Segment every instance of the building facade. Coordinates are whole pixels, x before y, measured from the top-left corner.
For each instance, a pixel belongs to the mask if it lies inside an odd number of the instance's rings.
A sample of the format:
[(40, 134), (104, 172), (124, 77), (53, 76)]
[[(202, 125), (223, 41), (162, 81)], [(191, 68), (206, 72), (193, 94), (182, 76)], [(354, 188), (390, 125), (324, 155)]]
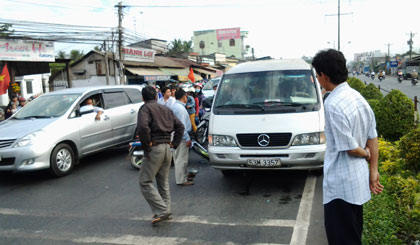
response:
[(245, 38), (247, 37), (248, 33), (247, 31), (240, 31), (240, 28), (229, 28), (227, 29), (206, 30), (200, 31), (195, 31), (193, 37), (194, 47), (194, 51), (202, 55), (208, 55), (216, 53), (224, 54), (228, 57), (232, 57), (238, 59), (244, 59), (247, 49), (244, 43)]

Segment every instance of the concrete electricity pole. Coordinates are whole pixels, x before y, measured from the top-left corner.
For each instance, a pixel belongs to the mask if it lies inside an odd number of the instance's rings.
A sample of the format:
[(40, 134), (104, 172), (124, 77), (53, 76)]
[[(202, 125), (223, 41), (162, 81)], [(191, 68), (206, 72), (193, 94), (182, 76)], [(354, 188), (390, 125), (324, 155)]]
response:
[(390, 71), (390, 67), (388, 67), (388, 63), (390, 62), (390, 48), (391, 44), (389, 42), (388, 44), (384, 44), (388, 46), (388, 50), (387, 57), (386, 62), (387, 60), (386, 67), (389, 75)]
[(120, 84), (125, 84), (124, 77), (123, 67), (122, 58), (122, 41), (123, 27), (122, 29), (123, 8), (128, 7), (123, 5), (122, 4), (121, 0), (119, 3), (120, 4), (113, 6), (118, 8), (118, 46), (119, 62)]
[(412, 38), (414, 37), (415, 33), (410, 32), (410, 39), (411, 40), (407, 41), (407, 45), (408, 44), (410, 48), (409, 51), (409, 56), (411, 62), (412, 56), (412, 47), (413, 43)]
[(328, 14), (324, 16), (338, 16), (338, 37), (337, 50), (340, 51), (340, 36), (341, 38), (340, 31), (341, 33), (340, 24), (340, 19), (341, 15), (349, 15), (353, 14), (353, 12), (349, 13), (341, 13), (340, 10), (340, 0), (338, 0), (338, 13), (336, 14)]

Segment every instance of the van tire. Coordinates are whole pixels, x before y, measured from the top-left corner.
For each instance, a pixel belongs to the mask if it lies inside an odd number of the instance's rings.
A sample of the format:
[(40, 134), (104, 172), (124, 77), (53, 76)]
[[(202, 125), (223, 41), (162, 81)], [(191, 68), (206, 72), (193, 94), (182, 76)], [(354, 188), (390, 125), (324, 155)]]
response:
[(221, 170), (221, 171), (223, 175), (223, 176), (228, 177), (232, 176), (232, 174), (233, 176), (235, 172), (233, 171), (235, 170)]
[(54, 176), (59, 177), (67, 175), (73, 171), (76, 161), (74, 153), (71, 147), (65, 143), (61, 143), (56, 146), (53, 150), (50, 159), (50, 173)]

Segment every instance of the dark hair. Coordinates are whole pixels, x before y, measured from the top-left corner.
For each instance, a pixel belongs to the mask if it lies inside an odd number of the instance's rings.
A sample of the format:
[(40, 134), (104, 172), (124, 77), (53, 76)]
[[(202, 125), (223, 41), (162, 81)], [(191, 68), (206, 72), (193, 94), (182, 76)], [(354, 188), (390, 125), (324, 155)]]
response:
[(161, 88), (162, 95), (163, 93), (164, 95), (167, 90), (171, 90), (171, 88), (169, 87), (165, 87), (167, 86)]
[(330, 78), (331, 83), (338, 85), (339, 84), (346, 81), (348, 77), (348, 71), (346, 65), (346, 60), (342, 52), (332, 49), (327, 50), (319, 51), (313, 59), (312, 64), (318, 74), (324, 73), (326, 75)]
[(170, 88), (171, 90), (175, 89), (176, 90), (177, 89), (176, 85), (171, 85)]
[(186, 96), (186, 92), (181, 88), (180, 88), (175, 92), (175, 96), (176, 100), (178, 100), (185, 96)]
[(18, 96), (14, 95), (13, 96), (12, 94), (11, 99), (18, 98)]
[(147, 101), (156, 100), (157, 93), (155, 88), (151, 86), (147, 86), (142, 89), (142, 96), (144, 101)]

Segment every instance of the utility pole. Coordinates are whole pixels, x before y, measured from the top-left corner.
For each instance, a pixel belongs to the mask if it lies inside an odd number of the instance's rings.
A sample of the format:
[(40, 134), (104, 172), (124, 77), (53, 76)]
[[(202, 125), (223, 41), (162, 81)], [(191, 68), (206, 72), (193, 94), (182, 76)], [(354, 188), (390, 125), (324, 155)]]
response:
[(414, 37), (415, 33), (410, 32), (410, 39), (411, 40), (407, 41), (407, 45), (408, 44), (410, 48), (409, 51), (409, 56), (411, 62), (412, 56), (412, 49), (413, 43), (412, 38)]
[(121, 0), (119, 3), (120, 4), (113, 6), (118, 8), (118, 45), (119, 63), (120, 82), (120, 84), (125, 84), (124, 77), (123, 67), (122, 56), (122, 41), (123, 27), (122, 29), (123, 8), (128, 7), (123, 5), (122, 4)]
[(338, 18), (338, 39), (337, 50), (340, 51), (340, 36), (341, 38), (340, 31), (341, 33), (340, 24), (340, 17), (343, 15), (349, 15), (353, 14), (353, 12), (349, 13), (341, 13), (340, 10), (340, 0), (338, 0), (338, 13), (336, 14), (328, 14), (324, 16), (336, 16), (337, 14)]
[(390, 73), (390, 67), (388, 67), (388, 65), (390, 62), (390, 48), (391, 44), (389, 42), (388, 44), (384, 44), (388, 46), (388, 50), (386, 62), (386, 66), (388, 73), (389, 75)]
[(108, 56), (108, 52), (106, 46), (106, 41), (104, 41), (103, 46), (104, 44), (105, 60), (105, 64), (106, 80), (106, 84), (108, 87), (109, 83), (109, 69)]
[(255, 48), (250, 49), (252, 50), (252, 60), (255, 60), (254, 49)]

